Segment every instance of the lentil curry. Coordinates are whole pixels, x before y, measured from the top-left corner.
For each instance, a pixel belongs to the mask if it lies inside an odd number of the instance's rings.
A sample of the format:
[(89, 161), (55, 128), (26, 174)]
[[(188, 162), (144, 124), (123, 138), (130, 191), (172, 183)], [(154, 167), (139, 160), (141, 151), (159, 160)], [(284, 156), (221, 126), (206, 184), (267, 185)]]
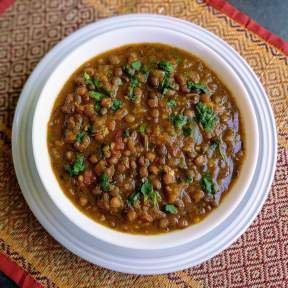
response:
[(48, 126), (48, 145), (53, 169), (64, 192), (79, 209), (94, 220), (114, 229), (131, 233), (152, 234), (183, 228), (200, 221), (213, 209), (218, 206), (237, 176), (244, 157), (243, 132), (238, 109), (228, 90), (212, 71), (199, 59), (187, 52), (167, 45), (144, 43), (120, 47), (102, 54), (82, 65), (69, 79), (57, 99)]

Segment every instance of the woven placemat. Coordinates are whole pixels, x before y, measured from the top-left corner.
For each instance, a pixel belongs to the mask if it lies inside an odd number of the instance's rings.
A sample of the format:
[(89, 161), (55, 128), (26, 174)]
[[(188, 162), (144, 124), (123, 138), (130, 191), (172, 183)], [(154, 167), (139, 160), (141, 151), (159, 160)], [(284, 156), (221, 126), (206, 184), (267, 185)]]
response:
[[(10, 276), (22, 287), (65, 287), (69, 288), (116, 287), (269, 287), (284, 287), (288, 277), (288, 93), (288, 60), (279, 44), (278, 48), (266, 42), (274, 40), (270, 36), (265, 40), (249, 30), (251, 23), (242, 25), (227, 16), (229, 11), (222, 5), (224, 1), (207, 1), (219, 9), (214, 8), (203, 1), (181, 0), (89, 0), (85, 1), (67, 0), (17, 0), (0, 18), (0, 250), (3, 254), (0, 258), (0, 269)], [(277, 123), (279, 147), (277, 169), (272, 189), (261, 213), (246, 232), (231, 247), (212, 259), (198, 266), (180, 272), (157, 276), (134, 276), (110, 271), (91, 264), (72, 254), (53, 239), (40, 225), (30, 211), (23, 198), (16, 179), (11, 156), (11, 130), (14, 111), (21, 90), (30, 73), (39, 61), (53, 46), (70, 33), (87, 24), (106, 17), (133, 12), (144, 12), (165, 14), (185, 19), (201, 26), (218, 35), (232, 46), (242, 55), (255, 71), (265, 88), (271, 102)]]

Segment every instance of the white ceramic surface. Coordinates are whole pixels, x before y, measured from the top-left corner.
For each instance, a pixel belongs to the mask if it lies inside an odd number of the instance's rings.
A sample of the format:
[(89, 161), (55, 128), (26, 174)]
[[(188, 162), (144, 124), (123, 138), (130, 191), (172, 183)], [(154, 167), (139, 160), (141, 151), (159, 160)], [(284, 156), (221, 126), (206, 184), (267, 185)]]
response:
[[(78, 255), (92, 262), (108, 268), (124, 272), (148, 274), (169, 272), (185, 268), (202, 262), (223, 250), (241, 235), (255, 217), (262, 206), (270, 186), (275, 169), (276, 153), (276, 131), (272, 113), (267, 97), (261, 85), (253, 72), (244, 60), (229, 46), (216, 36), (193, 24), (173, 18), (153, 15), (143, 15), (139, 14), (112, 18), (97, 22), (85, 27), (74, 33), (60, 43), (46, 55), (36, 68), (25, 85), (18, 103), (13, 126), (13, 157), (17, 175), (23, 194), (31, 209), (40, 222), (59, 242)], [(242, 92), (238, 104), (241, 109), (253, 110), (259, 131), (258, 139), (260, 152), (257, 158), (253, 163), (257, 164), (252, 180), (245, 195), (240, 192), (246, 189), (239, 190), (240, 196), (230, 200), (238, 206), (233, 210), (233, 205), (227, 204), (229, 209), (233, 211), (221, 224), (206, 226), (211, 230), (204, 234), (198, 231), (198, 237), (192, 238), (184, 233), (191, 228), (186, 229), (180, 237), (178, 233), (169, 233), (176, 236), (168, 236), (168, 244), (165, 248), (148, 251), (136, 249), (128, 249), (114, 245), (95, 239), (89, 228), (79, 229), (79, 224), (82, 228), (87, 224), (80, 223), (66, 216), (68, 212), (67, 207), (77, 211), (71, 203), (56, 206), (50, 198), (56, 199), (50, 190), (50, 195), (45, 191), (36, 168), (34, 156), (43, 181), (46, 173), (39, 162), (40, 157), (46, 158), (45, 153), (42, 155), (32, 154), (32, 118), (40, 94), (45, 93), (45, 88), (53, 75), (53, 70), (58, 66), (63, 68), (63, 74), (69, 76), (65, 63), (73, 53), (78, 53), (98, 37), (105, 37), (117, 29), (126, 29), (128, 34), (136, 27), (143, 32), (139, 38), (135, 37), (134, 42), (151, 41), (155, 42), (154, 38), (145, 39), (145, 32), (153, 30), (162, 32), (155, 34), (151, 33), (153, 37), (161, 35), (167, 35), (161, 41), (185, 48), (200, 56), (211, 49), (210, 55), (215, 54), (215, 57), (207, 57), (206, 62), (224, 79), (232, 80), (232, 91), (235, 84)], [(46, 99), (46, 111), (38, 112), (43, 116), (38, 115), (39, 123), (47, 120), (53, 99)], [(111, 47), (103, 44), (99, 49), (91, 51), (92, 55)], [(103, 240), (120, 245), (114, 237), (110, 235)], [(54, 95), (63, 83), (65, 77), (55, 85)], [(121, 39), (116, 37), (117, 41), (113, 45), (118, 46), (122, 44)], [(178, 238), (183, 243), (175, 248), (175, 242)], [(134, 239), (127, 245), (133, 247)], [(80, 59), (81, 63), (91, 57)], [(159, 249), (159, 243), (156, 239), (155, 244)], [(49, 183), (44, 183), (45, 188), (49, 187)], [(247, 117), (248, 123), (254, 120)], [(79, 66), (76, 60), (74, 68)], [(242, 101), (246, 96), (250, 100)], [(33, 128), (38, 127), (34, 122)], [(198, 47), (191, 47), (192, 43)], [(262, 158), (264, 152), (266, 157)], [(235, 77), (226, 78), (232, 75)]]

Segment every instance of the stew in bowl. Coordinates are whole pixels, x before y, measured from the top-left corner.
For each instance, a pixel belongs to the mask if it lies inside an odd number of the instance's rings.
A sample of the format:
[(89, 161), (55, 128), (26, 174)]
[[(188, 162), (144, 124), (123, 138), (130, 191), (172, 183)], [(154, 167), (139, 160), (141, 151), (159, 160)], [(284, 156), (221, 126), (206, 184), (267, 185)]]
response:
[(203, 61), (186, 51), (167, 45), (155, 43), (143, 43), (122, 46), (99, 55), (85, 63), (69, 78), (56, 100), (48, 125), (47, 143), (53, 170), (64, 193), (82, 212), (97, 222), (120, 231), (137, 234), (155, 234), (184, 228), (200, 222), (213, 210), (217, 208), (236, 180), (245, 157), (245, 137), (241, 115), (234, 99), (229, 90), (217, 76)]

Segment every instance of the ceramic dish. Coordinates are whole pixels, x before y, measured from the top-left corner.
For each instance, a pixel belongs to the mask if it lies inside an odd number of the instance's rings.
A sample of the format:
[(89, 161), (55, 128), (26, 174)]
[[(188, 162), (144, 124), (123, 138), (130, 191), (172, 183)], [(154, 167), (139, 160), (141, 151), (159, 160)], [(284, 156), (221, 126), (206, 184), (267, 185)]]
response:
[[(51, 199), (66, 217), (77, 226), (94, 237), (118, 246), (129, 248), (152, 250), (178, 246), (200, 237), (210, 231), (228, 216), (239, 203), (245, 194), (250, 183), (255, 170), (258, 153), (258, 132), (255, 112), (245, 88), (236, 74), (225, 61), (212, 50), (195, 39), (188, 37), (184, 34), (161, 28), (153, 27), (136, 27), (116, 29), (90, 39), (65, 57), (59, 64), (48, 79), (39, 97), (35, 110), (32, 127), (32, 149), (38, 173), (43, 184)], [(54, 174), (51, 165), (47, 142), (47, 133), (48, 123), (55, 100), (63, 86), (74, 71), (93, 56), (116, 47), (130, 43), (154, 42), (156, 41), (172, 45), (186, 50), (204, 60), (216, 73), (234, 95), (242, 117), (246, 140), (245, 151), (246, 155), (241, 172), (231, 190), (221, 203), (219, 207), (211, 212), (204, 220), (185, 229), (166, 233), (144, 236), (119, 232), (97, 223), (89, 218), (78, 210), (62, 191)]]
[[(209, 32), (191, 23), (168, 17), (138, 14), (111, 18), (89, 25), (74, 33), (60, 43), (46, 55), (36, 68), (25, 85), (18, 103), (13, 126), (13, 157), (18, 179), (25, 198), (35, 215), (48, 232), (66, 247), (81, 257), (96, 264), (112, 269), (125, 272), (146, 274), (171, 272), (198, 264), (223, 250), (241, 235), (255, 217), (262, 206), (274, 175), (276, 156), (276, 132), (272, 112), (266, 95), (255, 75), (245, 61), (227, 44)], [(240, 173), (240, 178), (220, 206), (203, 222), (180, 231), (154, 236), (136, 236), (113, 231), (94, 222), (80, 213), (64, 195), (60, 189), (51, 170), (46, 144), (46, 125), (56, 96), (70, 74), (84, 62), (99, 53), (130, 42), (160, 42), (186, 49), (202, 59), (218, 74), (234, 95), (237, 88), (237, 103), (241, 111), (245, 111), (244, 127), (249, 127), (247, 138), (247, 158), (242, 169), (247, 173)], [(263, 152), (267, 156), (262, 159)]]

